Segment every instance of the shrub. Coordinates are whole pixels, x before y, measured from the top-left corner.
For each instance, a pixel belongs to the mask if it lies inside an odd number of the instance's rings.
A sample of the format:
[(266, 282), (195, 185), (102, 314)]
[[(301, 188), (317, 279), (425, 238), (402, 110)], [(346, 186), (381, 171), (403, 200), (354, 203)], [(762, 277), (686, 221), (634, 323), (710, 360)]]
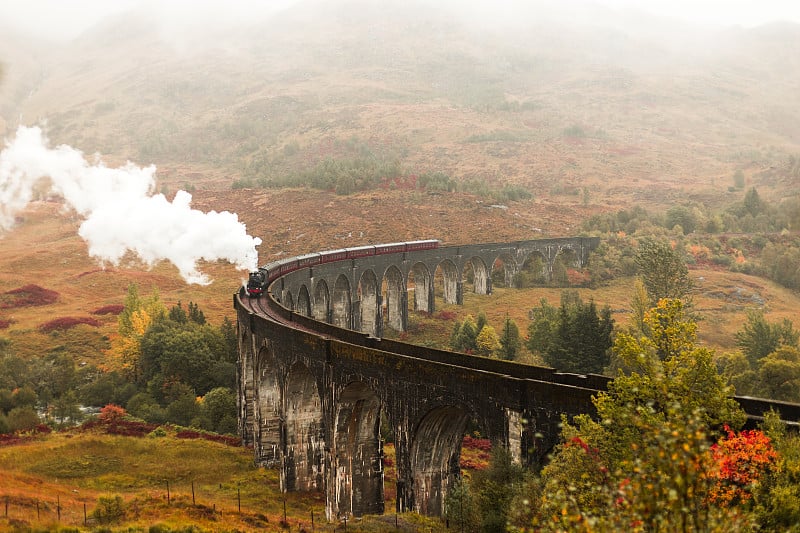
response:
[(70, 329), (80, 324), (84, 324), (95, 327), (99, 327), (101, 324), (98, 320), (88, 317), (83, 317), (79, 318), (73, 317), (61, 317), (40, 325), (38, 329), (43, 333), (49, 333), (55, 331), (61, 331)]
[(107, 496), (102, 496), (98, 498), (97, 506), (92, 513), (92, 517), (100, 524), (108, 524), (120, 521), (125, 516), (124, 503), (121, 497), (118, 495), (113, 497)]
[(22, 431), (32, 429), (36, 427), (40, 424), (40, 420), (35, 408), (28, 406), (22, 407), (15, 407), (8, 413), (7, 417), (9, 429), (12, 431)]
[(111, 404), (109, 404), (101, 409), (98, 419), (104, 423), (110, 423), (119, 421), (123, 419), (128, 415), (125, 409), (119, 406)]
[(124, 305), (120, 304), (111, 304), (99, 308), (92, 311), (91, 314), (96, 315), (119, 315), (124, 309)]
[(42, 306), (51, 304), (56, 302), (59, 296), (58, 292), (46, 289), (33, 284), (29, 284), (22, 287), (5, 292), (0, 299), (0, 308), (8, 309), (13, 308), (23, 307)]

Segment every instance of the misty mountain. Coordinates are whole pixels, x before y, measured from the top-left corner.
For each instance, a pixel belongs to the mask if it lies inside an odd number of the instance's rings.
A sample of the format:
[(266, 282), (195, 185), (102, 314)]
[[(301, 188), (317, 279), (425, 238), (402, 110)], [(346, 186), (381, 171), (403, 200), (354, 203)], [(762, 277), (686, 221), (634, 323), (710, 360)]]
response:
[(252, 16), (228, 17), (217, 26), (156, 14), (142, 8), (101, 21), (73, 41), (57, 47), (0, 36), (0, 53), (7, 72), (0, 91), (0, 132), (10, 134), (19, 122), (32, 124), (44, 121), (53, 143), (66, 143), (115, 158), (219, 170), (234, 176), (249, 173), (257, 161), (268, 161), (269, 172), (288, 172), (337, 154), (330, 142), (352, 139), (416, 169), (446, 172), (467, 178), (484, 172), (532, 185), (547, 175), (576, 180), (585, 175), (619, 174), (687, 176), (697, 172), (722, 173), (732, 165), (769, 167), (800, 151), (800, 25), (773, 24), (751, 29), (734, 28), (713, 33), (665, 19), (608, 9), (589, 3), (571, 11), (532, 2), (523, 11), (460, 9), (458, 2), (412, 3), (308, 0)]

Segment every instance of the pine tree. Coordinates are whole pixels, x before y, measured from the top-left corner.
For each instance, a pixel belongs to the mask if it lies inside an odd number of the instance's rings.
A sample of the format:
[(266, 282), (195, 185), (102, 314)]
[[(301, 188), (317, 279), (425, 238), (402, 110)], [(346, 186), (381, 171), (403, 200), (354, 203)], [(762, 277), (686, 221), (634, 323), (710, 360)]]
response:
[(505, 360), (514, 360), (516, 359), (522, 344), (520, 338), (519, 329), (515, 321), (511, 319), (507, 316), (504, 321), (502, 332), (500, 338), (501, 347), (499, 351), (500, 357)]

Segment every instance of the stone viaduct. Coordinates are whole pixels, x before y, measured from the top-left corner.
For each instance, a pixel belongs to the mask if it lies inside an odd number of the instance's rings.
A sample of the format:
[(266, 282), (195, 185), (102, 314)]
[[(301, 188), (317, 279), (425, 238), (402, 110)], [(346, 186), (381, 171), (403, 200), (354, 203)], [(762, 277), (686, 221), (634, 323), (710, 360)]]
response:
[[(591, 396), (608, 384), (605, 376), (562, 374), (550, 369), (432, 349), (381, 338), (384, 327), (405, 330), (409, 308), (433, 312), (439, 295), (447, 302), (461, 303), (465, 286), (482, 295), (492, 291), (492, 270), (502, 268), (506, 285), (529, 258), (539, 258), (545, 275), (550, 275), (561, 258), (565, 264), (584, 265), (598, 239), (568, 238), (497, 244), (441, 247), (417, 252), (402, 252), (327, 263), (297, 270), (272, 282), (267, 295), (251, 299), (242, 291), (234, 295), (239, 341), (239, 416), (242, 441), (253, 446), (256, 463), (279, 469), (283, 491), (324, 491), (328, 518), (384, 513), (384, 460), (382, 435), (390, 435), (394, 444), (397, 479), (396, 510), (441, 516), (448, 491), (458, 478), (461, 440), (468, 427), (477, 427), (484, 436), (509, 449), (512, 456), (526, 464), (540, 462), (558, 441), (560, 416), (592, 412)], [(800, 406), (752, 400), (748, 412), (761, 413), (776, 405), (786, 419), (800, 420)]]

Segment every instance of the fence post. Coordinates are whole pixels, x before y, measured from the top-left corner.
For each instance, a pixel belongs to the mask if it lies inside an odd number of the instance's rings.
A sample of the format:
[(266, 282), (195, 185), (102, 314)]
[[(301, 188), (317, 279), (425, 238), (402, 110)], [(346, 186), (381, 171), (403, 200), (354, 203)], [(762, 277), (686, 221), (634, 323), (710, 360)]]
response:
[(60, 499), (60, 495), (58, 495), (57, 498), (57, 516), (59, 523), (61, 519), (61, 512)]
[(5, 499), (5, 516), (7, 519), (8, 515), (9, 499), (9, 496), (6, 496)]
[(169, 482), (167, 479), (166, 483), (167, 493), (167, 502), (169, 506), (170, 504), (170, 489)]
[(241, 515), (241, 503), (240, 488), (237, 487), (237, 495), (238, 511)]
[(87, 507), (85, 501), (83, 505), (84, 517), (84, 526), (88, 525), (87, 524)]
[(195, 504), (195, 494), (194, 483), (192, 480), (191, 484), (192, 494), (192, 502), (194, 506)]

